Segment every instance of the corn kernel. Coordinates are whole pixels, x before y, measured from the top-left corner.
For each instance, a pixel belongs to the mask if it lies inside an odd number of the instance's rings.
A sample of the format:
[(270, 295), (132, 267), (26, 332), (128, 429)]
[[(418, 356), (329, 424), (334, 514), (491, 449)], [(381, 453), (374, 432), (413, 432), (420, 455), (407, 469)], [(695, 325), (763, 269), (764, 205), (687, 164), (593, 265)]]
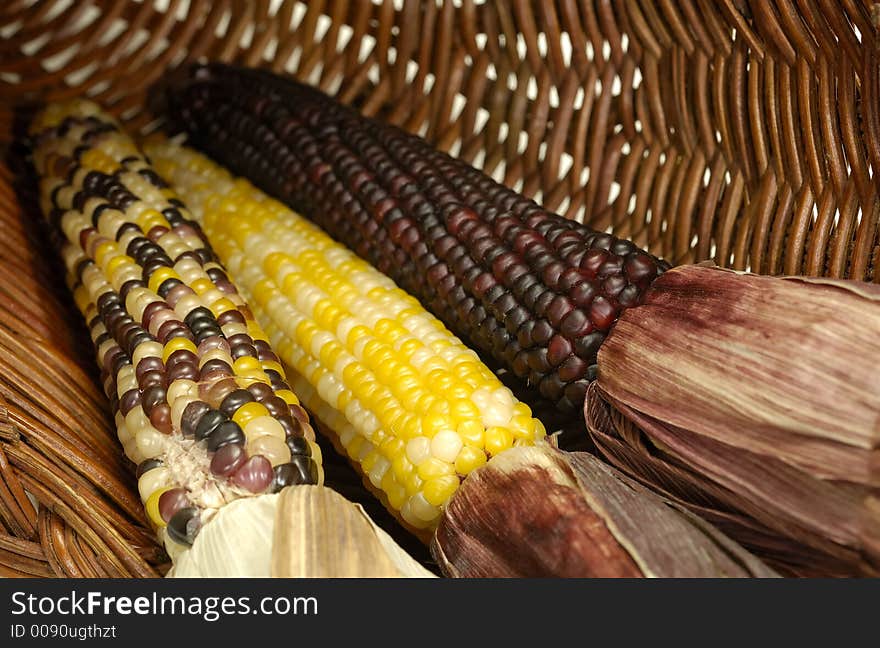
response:
[(425, 480), (440, 476), (454, 474), (454, 469), (452, 464), (433, 457), (429, 457), (421, 462), (416, 468), (418, 474), (421, 479)]
[(444, 505), (452, 496), (459, 487), (460, 481), (456, 475), (447, 475), (426, 480), (423, 489), (423, 493), (425, 498), (430, 504), (438, 507)]
[(482, 466), (488, 461), (485, 453), (482, 449), (465, 444), (460, 451), (454, 465), (457, 473), (461, 475), (467, 475), (474, 470)]
[(485, 449), (492, 457), (512, 447), (514, 438), (511, 432), (507, 428), (496, 426), (486, 428), (485, 435)]
[(233, 413), (232, 420), (239, 425), (242, 429), (252, 420), (261, 416), (269, 416), (269, 412), (267, 408), (259, 402), (252, 401), (242, 405)]

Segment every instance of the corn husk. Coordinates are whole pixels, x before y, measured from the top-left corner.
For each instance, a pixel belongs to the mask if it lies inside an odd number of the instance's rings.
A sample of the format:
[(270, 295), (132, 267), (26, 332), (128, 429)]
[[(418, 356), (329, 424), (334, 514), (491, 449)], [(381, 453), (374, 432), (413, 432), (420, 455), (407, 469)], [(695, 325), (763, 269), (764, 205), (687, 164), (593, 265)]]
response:
[(445, 575), (458, 577), (771, 577), (776, 573), (719, 531), (677, 505), (655, 495), (589, 453), (564, 452), (547, 443), (532, 447), (519, 447), (500, 454), (467, 478), (447, 506), (430, 548)]
[(223, 507), (201, 530), (192, 547), (175, 558), (174, 566), (167, 576), (180, 578), (195, 577), (255, 578), (268, 577), (291, 578), (355, 578), (360, 577), (391, 578), (408, 577), (429, 578), (435, 576), (409, 556), (386, 532), (377, 526), (360, 505), (350, 502), (330, 488), (319, 486), (293, 486), (276, 493), (237, 500)]
[(690, 507), (785, 573), (800, 575), (877, 575), (880, 564), (880, 517), (875, 500), (880, 486), (880, 392), (877, 388), (877, 369), (880, 364), (880, 286), (825, 279), (764, 277), (703, 266), (685, 266), (669, 271), (656, 281), (644, 304), (623, 314), (599, 351), (599, 378), (590, 390), (585, 407), (586, 425), (605, 458), (663, 495)]

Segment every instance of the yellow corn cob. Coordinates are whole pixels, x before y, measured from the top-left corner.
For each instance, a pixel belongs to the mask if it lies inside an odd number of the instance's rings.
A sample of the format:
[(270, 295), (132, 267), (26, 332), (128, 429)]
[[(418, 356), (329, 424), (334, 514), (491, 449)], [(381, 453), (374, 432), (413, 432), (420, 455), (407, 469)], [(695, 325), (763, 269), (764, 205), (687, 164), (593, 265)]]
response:
[(124, 453), (137, 464), (138, 488), (148, 516), (172, 557), (192, 542), (201, 525), (226, 503), (237, 498), (277, 490), (290, 484), (321, 483), (320, 453), (306, 414), (286, 381), (284, 371), (247, 306), (184, 207), (116, 123), (91, 102), (50, 105), (32, 126), (34, 165), (40, 177), (40, 200), (54, 235), (62, 241), (61, 251), (74, 299), (89, 326)]
[(306, 406), (338, 435), (339, 443), (392, 510), (417, 529), (434, 528), (445, 505), (468, 474), (511, 446), (531, 445), (545, 436), (544, 427), (486, 365), (438, 320), (388, 278), (317, 228), (243, 179), (237, 179), (202, 155), (164, 139), (146, 142), (145, 149), (161, 173), (186, 200), (222, 260), (247, 297), (276, 350), (289, 367), (290, 380)]

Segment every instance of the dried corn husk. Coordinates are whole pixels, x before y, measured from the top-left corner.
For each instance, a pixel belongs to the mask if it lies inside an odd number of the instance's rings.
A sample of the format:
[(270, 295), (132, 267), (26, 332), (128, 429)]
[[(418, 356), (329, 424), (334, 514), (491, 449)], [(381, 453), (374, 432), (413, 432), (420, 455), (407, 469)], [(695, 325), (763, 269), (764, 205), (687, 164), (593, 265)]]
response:
[(807, 575), (876, 575), (880, 566), (880, 513), (870, 502), (880, 487), (880, 392), (877, 388), (877, 368), (880, 364), (880, 286), (825, 279), (764, 277), (703, 266), (685, 266), (669, 271), (656, 281), (644, 304), (623, 314), (599, 353), (599, 376), (587, 399), (585, 413), (590, 434), (607, 459), (665, 495), (684, 503), (787, 573)]
[(590, 454), (563, 452), (546, 443), (539, 446), (514, 448), (496, 457), (469, 476), (447, 506), (430, 548), (445, 574), (457, 577), (768, 577), (776, 573), (704, 521), (652, 493)]
[(177, 557), (168, 577), (252, 577), (339, 578), (372, 577), (381, 578), (414, 577), (426, 578), (435, 576), (413, 559), (370, 519), (361, 506), (350, 502), (331, 489), (320, 486), (291, 486), (278, 493), (237, 500), (223, 507), (200, 532), (191, 548)]

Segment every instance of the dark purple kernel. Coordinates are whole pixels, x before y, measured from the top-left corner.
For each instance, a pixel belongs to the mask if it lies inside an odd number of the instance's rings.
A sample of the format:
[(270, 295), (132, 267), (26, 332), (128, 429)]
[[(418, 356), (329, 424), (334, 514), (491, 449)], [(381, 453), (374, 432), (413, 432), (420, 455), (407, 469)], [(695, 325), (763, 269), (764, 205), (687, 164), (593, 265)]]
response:
[(135, 475), (136, 479), (140, 479), (141, 476), (152, 469), (160, 467), (164, 465), (164, 463), (161, 459), (155, 458), (149, 458), (138, 464)]
[(159, 498), (158, 502), (158, 506), (160, 517), (167, 523), (171, 520), (176, 513), (190, 504), (188, 494), (185, 488), (173, 488), (162, 493)]
[(197, 366), (198, 364), (198, 355), (187, 349), (179, 349), (170, 354), (165, 364), (166, 368), (170, 368), (180, 364), (185, 364)]
[(212, 474), (225, 477), (234, 473), (247, 459), (247, 454), (242, 444), (229, 443), (218, 448), (211, 459), (210, 469)]
[(580, 308), (587, 308), (596, 294), (596, 290), (592, 283), (587, 281), (583, 281), (572, 288), (569, 294), (569, 296), (575, 305)]
[(270, 461), (262, 455), (257, 455), (251, 457), (238, 468), (232, 476), (233, 483), (246, 490), (253, 493), (260, 493), (265, 491), (269, 487), (273, 480), (274, 474)]
[(561, 380), (565, 382), (569, 382), (583, 377), (588, 365), (588, 363), (578, 356), (571, 356), (560, 365), (558, 369), (558, 375)]
[(587, 334), (592, 328), (592, 324), (586, 312), (580, 309), (574, 309), (563, 319), (560, 325), (560, 332), (568, 338), (574, 338)]
[(237, 389), (226, 396), (221, 403), (219, 409), (228, 417), (232, 417), (235, 412), (245, 403), (252, 402), (256, 400), (249, 390), (245, 389)]
[(152, 371), (162, 371), (165, 367), (161, 358), (154, 356), (146, 356), (139, 361), (135, 369), (135, 375), (137, 380), (140, 381), (145, 373)]
[(167, 384), (165, 370), (151, 370), (143, 373), (138, 379), (138, 384), (141, 389), (144, 390), (151, 386), (158, 386), (165, 387)]
[(307, 440), (301, 436), (288, 435), (286, 439), (286, 443), (292, 455), (298, 456), (311, 457), (311, 449)]
[(192, 401), (184, 409), (181, 416), (181, 431), (184, 437), (194, 437), (196, 429), (202, 418), (206, 414), (211, 410), (210, 406), (206, 403), (202, 401)]
[(142, 406), (146, 415), (149, 416), (154, 407), (155, 407), (166, 402), (166, 392), (165, 388), (159, 385), (153, 385), (143, 390), (141, 400)]
[(614, 256), (607, 259), (600, 267), (597, 273), (599, 277), (606, 277), (613, 275), (619, 274), (622, 272), (624, 260), (620, 257)]
[(547, 344), (552, 337), (555, 331), (548, 321), (545, 319), (541, 319), (536, 322), (531, 332), (531, 337), (533, 344), (542, 346)]
[(561, 323), (573, 310), (574, 306), (568, 298), (562, 295), (556, 295), (547, 309), (547, 317), (555, 328), (560, 327)]
[(544, 290), (535, 301), (533, 308), (534, 311), (537, 316), (542, 318), (548, 316), (548, 309), (556, 296), (551, 290)]
[[(281, 425), (285, 432), (286, 438), (301, 437), (304, 433), (303, 422), (298, 418), (290, 414), (274, 416)], [(288, 408), (289, 413), (294, 411), (290, 408)]]
[(212, 358), (203, 364), (201, 368), (196, 371), (200, 381), (207, 381), (210, 376), (232, 376), (234, 373), (233, 368), (225, 361), (218, 358)]
[(639, 305), (641, 298), (641, 294), (637, 286), (632, 284), (625, 287), (617, 296), (617, 301), (621, 307), (628, 308)]
[(601, 345), (605, 338), (604, 334), (600, 332), (593, 332), (575, 340), (575, 350), (578, 356), (588, 359), (594, 359)]
[(195, 381), (199, 380), (200, 374), (198, 369), (195, 365), (187, 363), (180, 363), (166, 370), (166, 376), (169, 384), (171, 384), (177, 380), (188, 380)]
[(245, 443), (246, 439), (244, 434), (239, 425), (233, 421), (228, 420), (219, 424), (207, 437), (207, 451), (214, 452), (223, 446), (229, 444), (235, 444), (240, 445)]
[(548, 359), (552, 366), (557, 366), (564, 360), (573, 353), (573, 347), (570, 341), (561, 335), (554, 335), (548, 346)]
[(125, 392), (119, 402), (119, 410), (122, 415), (125, 416), (135, 407), (141, 404), (141, 397), (139, 389), (135, 388), (136, 389), (131, 389)]
[(590, 249), (584, 256), (580, 264), (580, 268), (590, 277), (594, 276), (598, 273), (599, 269), (605, 262), (608, 257), (608, 251), (597, 249)]
[(606, 278), (602, 285), (602, 289), (605, 295), (611, 298), (616, 298), (627, 285), (626, 280), (620, 273)]
[(255, 382), (247, 386), (247, 388), (256, 401), (263, 403), (274, 396), (274, 392), (270, 386), (262, 382)]
[(589, 317), (595, 327), (601, 330), (607, 330), (614, 321), (617, 315), (616, 309), (613, 303), (606, 298), (600, 295), (595, 298), (590, 306)]
[(296, 459), (288, 463), (278, 465), (273, 470), (273, 480), (271, 490), (273, 492), (277, 492), (288, 486), (308, 484), (316, 484), (318, 480), (318, 472), (313, 460), (307, 457), (296, 456)]
[(167, 534), (173, 541), (187, 546), (191, 546), (200, 528), (199, 510), (194, 507), (187, 507), (177, 511), (169, 521), (166, 530)]
[(280, 397), (273, 395), (263, 401), (262, 403), (266, 408), (271, 416), (277, 417), (288, 414), (288, 404)]
[(173, 429), (171, 417), (171, 407), (166, 403), (162, 403), (153, 407), (149, 415), (149, 420), (154, 427), (163, 434), (168, 435), (172, 433)]
[[(219, 410), (214, 409), (210, 409), (200, 417), (194, 429), (194, 437), (196, 441), (200, 441), (206, 438), (222, 423), (229, 419)], [(187, 409), (190, 408), (188, 404)]]
[(624, 264), (624, 270), (628, 279), (634, 283), (641, 283), (653, 278), (657, 274), (658, 270), (657, 264), (646, 254), (638, 252), (628, 256)]
[(237, 333), (234, 335), (230, 335), (226, 340), (229, 344), (230, 348), (240, 344), (246, 344), (253, 347), (254, 340), (251, 336), (246, 333)]

